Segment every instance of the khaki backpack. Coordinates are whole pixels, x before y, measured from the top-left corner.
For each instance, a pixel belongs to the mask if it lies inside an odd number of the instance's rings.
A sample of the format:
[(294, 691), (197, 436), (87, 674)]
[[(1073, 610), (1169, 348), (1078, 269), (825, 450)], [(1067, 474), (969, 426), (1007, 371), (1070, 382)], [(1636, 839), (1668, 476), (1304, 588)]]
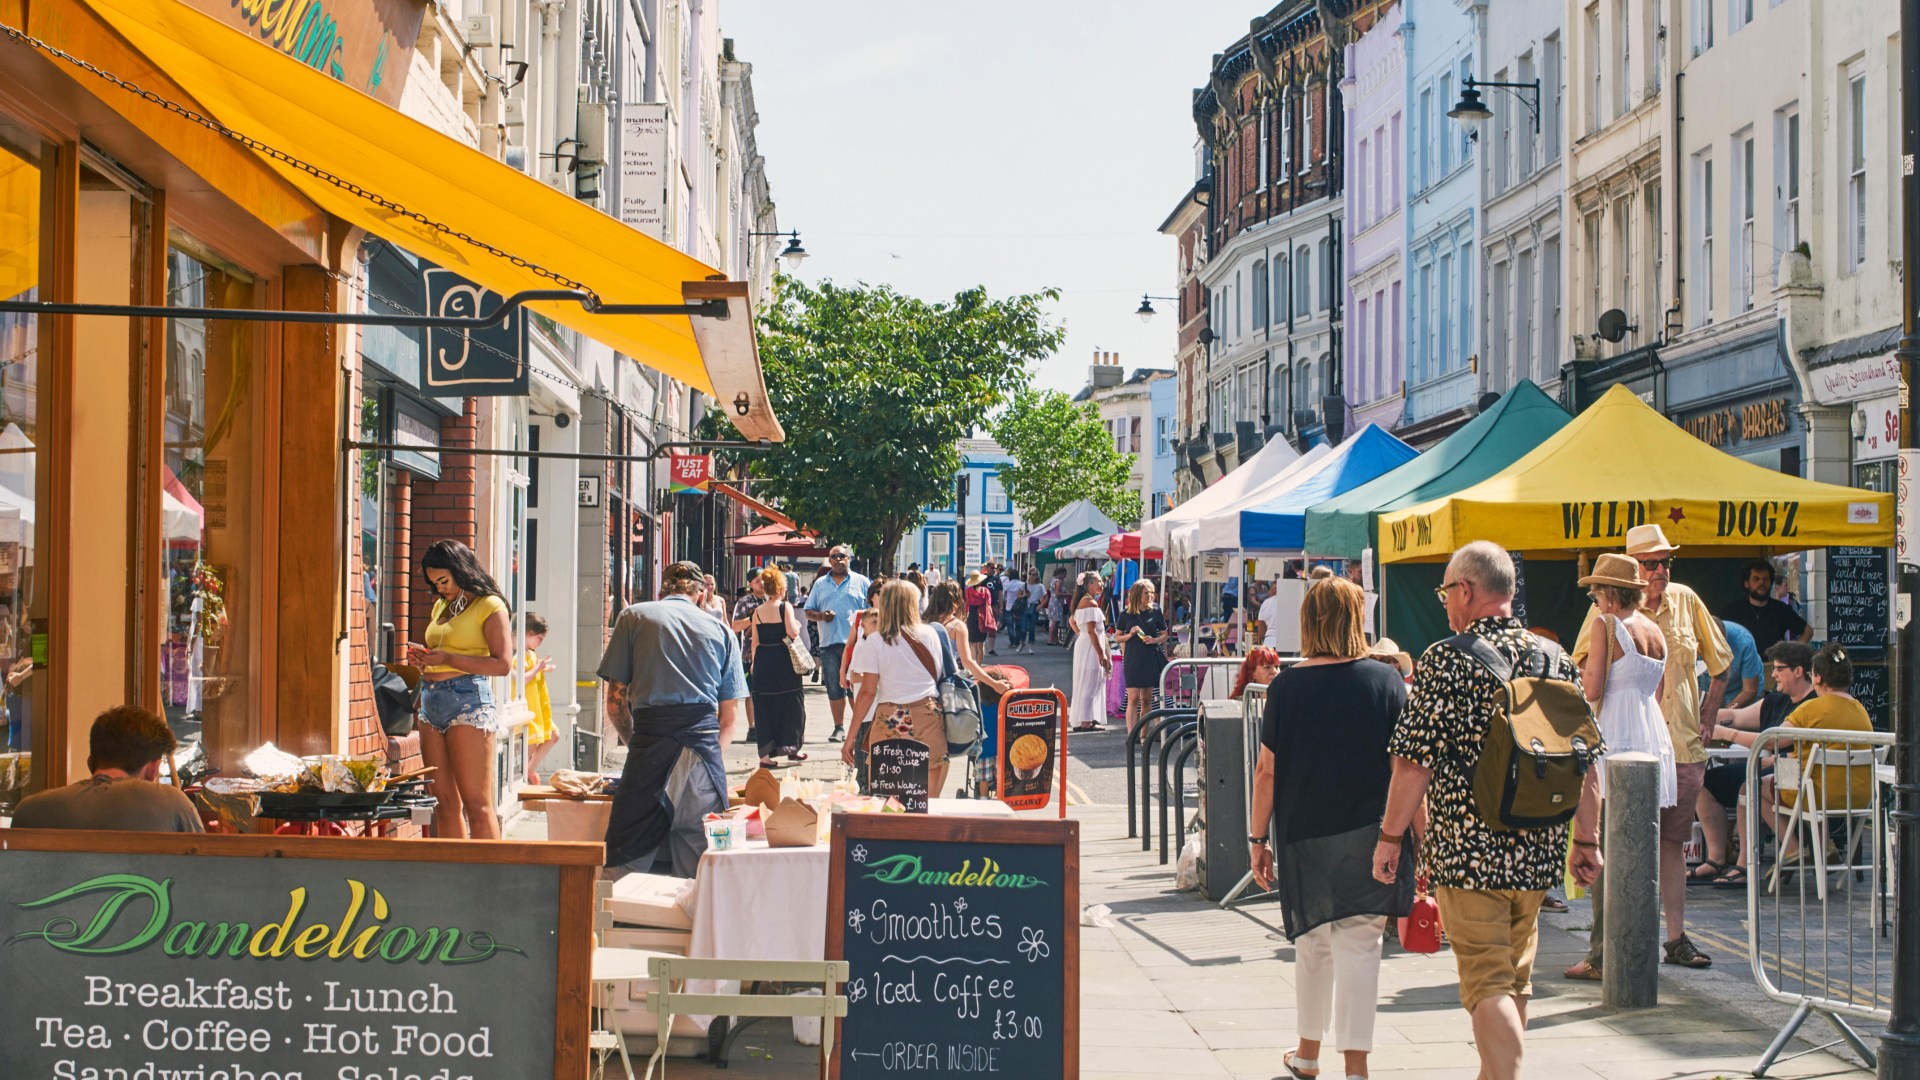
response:
[(1595, 716), (1577, 684), (1556, 674), (1561, 648), (1534, 636), (1534, 647), (1521, 655), (1517, 666), (1481, 636), (1463, 632), (1448, 642), (1484, 666), (1504, 685), (1504, 696), (1490, 722), (1472, 778), (1475, 809), (1486, 826), (1500, 832), (1556, 826), (1571, 820), (1580, 804), (1586, 775), (1598, 756), (1595, 749), (1602, 745)]

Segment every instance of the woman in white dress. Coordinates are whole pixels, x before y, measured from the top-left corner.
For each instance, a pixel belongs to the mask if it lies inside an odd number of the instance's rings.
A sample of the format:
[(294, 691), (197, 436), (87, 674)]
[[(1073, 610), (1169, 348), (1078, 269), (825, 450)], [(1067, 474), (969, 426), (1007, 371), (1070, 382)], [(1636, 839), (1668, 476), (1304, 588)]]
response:
[[(1664, 635), (1658, 625), (1639, 611), (1646, 585), (1637, 562), (1628, 556), (1611, 553), (1598, 556), (1591, 573), (1577, 582), (1588, 587), (1596, 612), (1588, 637), (1593, 646), (1580, 667), (1586, 698), (1597, 706), (1599, 727), (1607, 755), (1631, 751), (1649, 754), (1659, 761), (1658, 804), (1665, 809), (1677, 804), (1677, 783), (1673, 748), (1659, 700), (1666, 672)], [(1569, 978), (1599, 980), (1603, 936), (1595, 932), (1588, 957), (1565, 972)], [(1600, 926), (1599, 901), (1601, 885), (1597, 880), (1588, 888), (1595, 899), (1595, 926)], [(1604, 756), (1597, 764), (1603, 794), (1606, 789)]]
[(1098, 572), (1088, 571), (1081, 576), (1073, 598), (1071, 621), (1075, 636), (1073, 692), (1070, 705), (1074, 731), (1105, 731), (1107, 689), (1112, 663), (1101, 600), (1103, 582)]

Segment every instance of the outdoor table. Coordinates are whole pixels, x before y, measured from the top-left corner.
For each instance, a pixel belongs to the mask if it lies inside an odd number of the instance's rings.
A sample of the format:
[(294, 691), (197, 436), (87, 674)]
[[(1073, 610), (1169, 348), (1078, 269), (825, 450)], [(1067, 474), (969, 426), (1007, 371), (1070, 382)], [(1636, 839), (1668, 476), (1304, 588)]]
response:
[(1749, 753), (1749, 748), (1735, 745), (1726, 747), (1706, 747), (1705, 751), (1710, 761), (1720, 761), (1747, 760)]

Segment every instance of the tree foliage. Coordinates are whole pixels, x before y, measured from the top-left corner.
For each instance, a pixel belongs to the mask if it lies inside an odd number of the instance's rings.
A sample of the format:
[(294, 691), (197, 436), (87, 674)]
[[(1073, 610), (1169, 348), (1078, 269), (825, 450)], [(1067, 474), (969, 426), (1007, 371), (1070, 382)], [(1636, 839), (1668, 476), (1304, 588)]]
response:
[(1118, 451), (1093, 402), (1076, 402), (1060, 391), (1021, 391), (991, 427), (995, 438), (1014, 460), (1000, 467), (999, 476), (1010, 498), (1033, 522), (1041, 522), (1076, 500), (1087, 499), (1116, 522), (1124, 525), (1138, 522), (1142, 509), (1140, 494), (1127, 488), (1132, 469), (1131, 457)]
[(753, 475), (766, 479), (781, 508), (800, 525), (867, 555), (887, 560), (905, 534), (920, 524), (927, 506), (951, 503), (956, 475), (962, 466), (958, 445), (1028, 382), (1027, 365), (1054, 352), (1064, 333), (1043, 319), (1041, 304), (1057, 295), (1051, 291), (992, 300), (982, 288), (969, 289), (942, 303), (903, 295), (888, 286), (814, 286), (783, 276), (776, 300), (761, 316), (760, 351), (770, 399), (788, 434), (785, 442), (747, 459)]

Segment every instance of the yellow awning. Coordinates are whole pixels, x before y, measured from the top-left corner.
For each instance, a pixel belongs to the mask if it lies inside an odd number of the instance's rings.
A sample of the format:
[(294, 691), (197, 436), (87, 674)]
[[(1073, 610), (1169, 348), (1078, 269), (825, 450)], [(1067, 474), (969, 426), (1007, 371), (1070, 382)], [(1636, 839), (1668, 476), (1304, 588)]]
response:
[[(266, 162), (324, 210), (498, 293), (568, 287), (520, 262), (588, 287), (609, 304), (683, 304), (683, 285), (716, 275), (714, 269), (562, 193), (174, 0), (84, 0), (85, 4), (181, 87), (216, 121), (374, 194), (392, 206), (384, 206), (265, 154)], [(571, 301), (532, 304), (534, 309), (705, 393), (715, 389), (686, 316), (614, 316), (589, 314)], [(96, 94), (124, 93), (77, 70), (72, 76)], [(453, 235), (464, 234), (497, 250), (494, 254)], [(401, 209), (436, 223), (426, 225)]]
[(0, 148), (0, 299), (9, 300), (19, 297), (36, 286), (39, 271), (40, 177), (37, 166)]
[(1380, 516), (1381, 561), (1391, 563), (1442, 556), (1472, 540), (1490, 539), (1510, 550), (1535, 551), (1619, 548), (1627, 528), (1644, 523), (1659, 524), (1671, 542), (1682, 548), (1714, 547), (1800, 549), (1839, 545), (1892, 546), (1895, 526), (1893, 495), (1809, 481), (1746, 462), (1706, 445), (1657, 413), (1626, 388), (1616, 385), (1595, 404), (1503, 472), (1455, 494)]

